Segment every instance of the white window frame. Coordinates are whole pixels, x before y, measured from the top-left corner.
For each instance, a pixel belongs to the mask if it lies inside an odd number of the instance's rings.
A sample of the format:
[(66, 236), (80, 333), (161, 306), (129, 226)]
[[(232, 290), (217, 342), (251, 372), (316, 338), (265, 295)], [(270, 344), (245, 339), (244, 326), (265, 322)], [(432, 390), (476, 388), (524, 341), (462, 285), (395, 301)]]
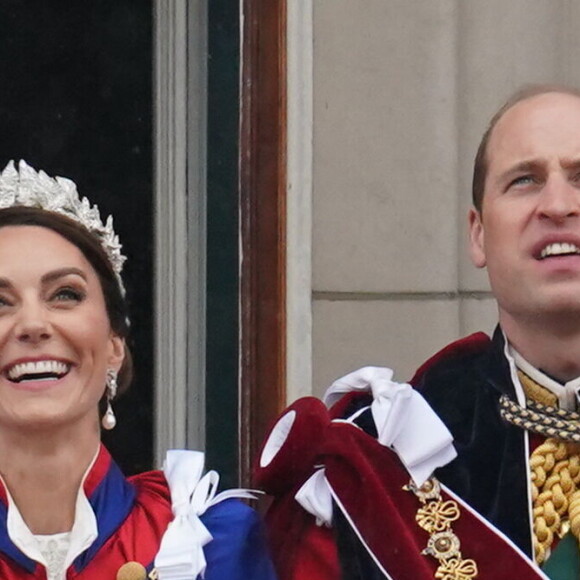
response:
[(154, 162), (154, 225), (155, 239), (154, 314), (155, 367), (154, 386), (154, 462), (159, 465), (169, 448), (191, 448), (203, 450), (205, 446), (205, 331), (206, 133), (206, 110), (207, 0), (154, 0), (154, 101), (155, 105)]

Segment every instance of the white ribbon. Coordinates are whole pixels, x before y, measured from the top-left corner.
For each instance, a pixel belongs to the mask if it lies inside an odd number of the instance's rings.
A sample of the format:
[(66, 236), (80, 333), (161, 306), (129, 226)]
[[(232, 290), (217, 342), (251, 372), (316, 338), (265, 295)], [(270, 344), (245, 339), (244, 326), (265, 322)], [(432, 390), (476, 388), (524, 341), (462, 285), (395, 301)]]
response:
[(382, 445), (393, 448), (410, 474), (416, 485), (421, 486), (431, 475), (435, 469), (448, 463), (455, 458), (457, 454), (452, 444), (453, 438), (445, 425), (420, 394), (408, 384), (392, 382), (393, 370), (382, 367), (364, 367), (335, 381), (326, 392), (324, 400), (327, 405), (332, 404), (345, 393), (353, 391), (371, 391), (373, 395), (371, 411), (378, 433), (378, 440)]
[[(408, 384), (392, 382), (393, 371), (389, 368), (377, 367), (364, 367), (335, 381), (325, 393), (324, 401), (327, 406), (331, 406), (344, 394), (354, 391), (371, 391), (374, 399), (370, 407), (377, 430), (379, 443), (393, 449), (402, 461), (416, 485), (420, 487), (431, 475), (435, 469), (448, 463), (455, 458), (457, 454), (452, 443), (453, 439), (448, 429), (420, 394)], [(295, 496), (296, 501), (307, 511), (316, 517), (317, 524), (330, 526), (332, 521), (332, 496), (329, 484), (323, 468), (316, 471), (302, 486)]]
[(213, 538), (199, 517), (210, 507), (220, 502), (233, 497), (255, 499), (255, 494), (243, 489), (235, 489), (227, 490), (216, 495), (219, 479), (217, 472), (211, 471), (202, 477), (204, 462), (204, 454), (196, 451), (172, 450), (167, 452), (164, 468), (164, 472), (171, 494), (174, 519), (169, 525), (162, 539), (160, 549), (154, 561), (159, 580), (195, 580), (199, 575), (203, 577), (207, 564), (203, 549)]
[(316, 517), (316, 523), (318, 526), (325, 525), (330, 528), (332, 521), (332, 497), (329, 485), (325, 475), (325, 471), (323, 467), (314, 473), (301, 487), (298, 491), (295, 496), (296, 501), (307, 511)]

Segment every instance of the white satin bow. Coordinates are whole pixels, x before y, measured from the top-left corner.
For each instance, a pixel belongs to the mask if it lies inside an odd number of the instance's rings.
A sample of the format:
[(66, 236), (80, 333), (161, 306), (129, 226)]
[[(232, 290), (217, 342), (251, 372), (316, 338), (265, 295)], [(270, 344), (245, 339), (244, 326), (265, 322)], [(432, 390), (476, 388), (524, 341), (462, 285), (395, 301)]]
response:
[(327, 391), (324, 398), (326, 405), (331, 404), (344, 393), (355, 391), (371, 391), (373, 395), (371, 411), (378, 433), (378, 441), (383, 445), (393, 448), (409, 472), (415, 483), (420, 486), (428, 479), (435, 469), (448, 463), (455, 458), (457, 454), (452, 443), (453, 439), (451, 433), (418, 391), (414, 390), (411, 385), (392, 381), (393, 370), (382, 367), (364, 367), (335, 381)]
[(217, 472), (209, 471), (203, 478), (204, 454), (196, 451), (172, 450), (167, 452), (164, 468), (164, 473), (170, 488), (174, 518), (170, 523), (162, 539), (160, 549), (154, 561), (159, 580), (195, 580), (199, 575), (203, 577), (207, 564), (203, 549), (213, 538), (199, 517), (210, 507), (231, 497), (255, 499), (255, 495), (248, 490), (240, 489), (227, 490), (216, 495), (219, 479)]
[[(343, 394), (354, 391), (372, 391), (373, 401), (370, 407), (377, 430), (379, 443), (393, 449), (397, 454), (417, 486), (421, 486), (432, 474), (435, 469), (447, 464), (457, 456), (449, 430), (424, 399), (410, 384), (392, 382), (393, 370), (382, 367), (364, 367), (335, 381), (325, 393), (324, 401), (327, 406), (334, 404)], [(319, 469), (302, 486), (295, 497), (304, 509), (315, 516), (318, 524), (330, 525), (332, 518), (332, 493), (323, 468)]]

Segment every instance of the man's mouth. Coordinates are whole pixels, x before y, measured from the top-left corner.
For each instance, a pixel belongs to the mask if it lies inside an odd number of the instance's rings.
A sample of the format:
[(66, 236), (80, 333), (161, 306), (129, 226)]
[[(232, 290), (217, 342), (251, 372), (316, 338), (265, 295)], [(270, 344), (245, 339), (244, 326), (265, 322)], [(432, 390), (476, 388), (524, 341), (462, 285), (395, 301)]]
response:
[(548, 244), (541, 250), (539, 255), (539, 259), (542, 260), (546, 258), (562, 256), (575, 255), (580, 254), (580, 248), (574, 244), (565, 242), (563, 243), (552, 243)]
[(18, 383), (25, 381), (58, 380), (67, 374), (70, 370), (71, 364), (55, 360), (43, 360), (41, 361), (34, 361), (18, 363), (8, 368), (5, 373), (8, 379), (13, 382)]

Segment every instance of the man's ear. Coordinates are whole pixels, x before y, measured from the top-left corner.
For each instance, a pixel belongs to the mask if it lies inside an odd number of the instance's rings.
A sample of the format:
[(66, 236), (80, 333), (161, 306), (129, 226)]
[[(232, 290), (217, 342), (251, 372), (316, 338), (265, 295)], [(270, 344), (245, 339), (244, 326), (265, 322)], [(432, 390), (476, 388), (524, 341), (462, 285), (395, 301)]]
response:
[(122, 365), (125, 357), (125, 340), (122, 338), (112, 333), (110, 337), (110, 345), (108, 361), (108, 368), (116, 370), (118, 372)]
[(484, 238), (484, 227), (482, 221), (481, 213), (474, 208), (471, 208), (469, 212), (469, 230), (470, 244), (469, 249), (472, 262), (476, 267), (481, 268), (486, 267), (486, 262)]

